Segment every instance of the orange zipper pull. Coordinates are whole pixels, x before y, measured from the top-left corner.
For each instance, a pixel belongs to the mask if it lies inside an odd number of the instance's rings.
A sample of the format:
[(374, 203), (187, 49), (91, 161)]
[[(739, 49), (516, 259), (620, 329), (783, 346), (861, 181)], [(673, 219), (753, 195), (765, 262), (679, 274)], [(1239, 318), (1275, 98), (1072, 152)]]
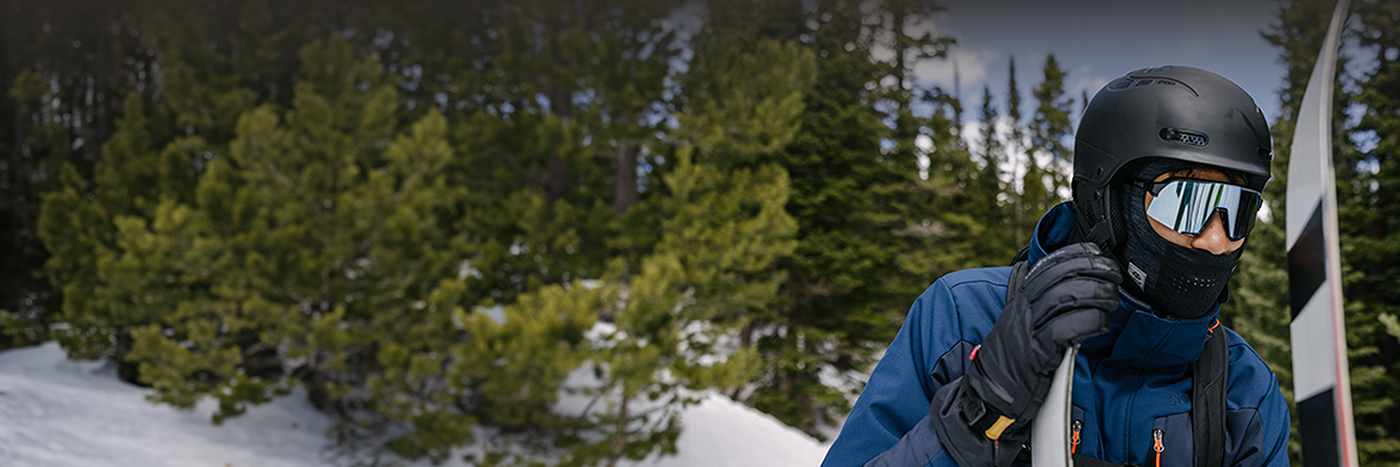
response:
[(1152, 433), (1154, 440), (1155, 461), (1154, 466), (1159, 467), (1161, 466), (1161, 454), (1163, 450), (1163, 444), (1162, 440), (1163, 432), (1161, 429), (1154, 429)]
[(1080, 434), (1082, 427), (1082, 421), (1078, 420), (1074, 420), (1072, 423), (1071, 446), (1071, 452), (1072, 454), (1077, 452), (1077, 448), (1080, 443)]

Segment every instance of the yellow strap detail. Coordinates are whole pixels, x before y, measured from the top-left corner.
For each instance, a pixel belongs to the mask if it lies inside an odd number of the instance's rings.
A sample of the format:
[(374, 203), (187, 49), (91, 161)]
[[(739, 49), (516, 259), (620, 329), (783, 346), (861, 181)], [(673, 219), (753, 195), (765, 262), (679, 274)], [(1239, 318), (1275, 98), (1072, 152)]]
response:
[(986, 437), (993, 440), (997, 440), (1003, 433), (1003, 431), (1016, 421), (1003, 415), (1001, 415), (997, 421), (992, 424), (985, 432)]

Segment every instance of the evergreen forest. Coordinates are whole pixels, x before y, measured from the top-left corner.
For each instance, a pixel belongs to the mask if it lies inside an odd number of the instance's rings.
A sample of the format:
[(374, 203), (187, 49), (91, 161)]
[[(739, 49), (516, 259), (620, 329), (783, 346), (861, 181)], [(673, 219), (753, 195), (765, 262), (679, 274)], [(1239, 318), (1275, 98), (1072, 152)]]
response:
[[(824, 440), (831, 437), (915, 298), (940, 275), (966, 268), (1008, 265), (1041, 214), (1068, 197), (1075, 120), (1092, 90), (1066, 89), (1067, 70), (1051, 55), (1013, 60), (1005, 87), (964, 90), (921, 85), (916, 66), (948, 67), (956, 42), (921, 25), (943, 9), (929, 0), (838, 1), (758, 0), (468, 1), (296, 0), (7, 0), (0, 29), (0, 350), (57, 341), (72, 359), (111, 361), (124, 381), (151, 388), (150, 402), (181, 407), (217, 400), (216, 423), (297, 391), (337, 421), (326, 442), (349, 459), (448, 459), (458, 446), (485, 445), (477, 465), (595, 466), (675, 452), (679, 410), (715, 390)], [(1400, 216), (1400, 1), (1355, 1), (1344, 60), (1379, 64), (1338, 78), (1334, 135), (1352, 384), (1362, 466), (1400, 465)], [(1276, 106), (1274, 179), (1266, 194), (1271, 215), (1256, 226), (1223, 310), (1223, 321), (1246, 338), (1275, 370), (1285, 396), (1292, 397), (1284, 221), (1288, 150), (1299, 103), (1321, 44), (1332, 2), (1280, 0), (1271, 28), (1261, 31), (1287, 68), (1276, 95), (1254, 96), (1261, 106)], [(581, 412), (556, 409), (561, 396), (590, 400)]]

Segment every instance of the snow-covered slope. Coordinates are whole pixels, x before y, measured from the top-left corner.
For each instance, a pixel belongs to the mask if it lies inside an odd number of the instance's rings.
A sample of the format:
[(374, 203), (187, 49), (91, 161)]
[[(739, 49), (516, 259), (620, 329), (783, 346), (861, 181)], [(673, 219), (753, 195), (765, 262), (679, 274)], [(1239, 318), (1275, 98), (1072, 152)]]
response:
[[(310, 407), (303, 394), (295, 394), (258, 407), (217, 427), (209, 421), (216, 405), (208, 400), (188, 411), (145, 401), (149, 391), (118, 381), (114, 369), (100, 363), (68, 361), (56, 343), (0, 352), (0, 465), (20, 467), (86, 467), (229, 466), (234, 467), (335, 466), (322, 452), (330, 420)], [(685, 430), (678, 441), (679, 455), (628, 464), (636, 467), (817, 466), (826, 452), (826, 446), (762, 413), (714, 393), (682, 414)], [(456, 459), (445, 466), (465, 465)]]

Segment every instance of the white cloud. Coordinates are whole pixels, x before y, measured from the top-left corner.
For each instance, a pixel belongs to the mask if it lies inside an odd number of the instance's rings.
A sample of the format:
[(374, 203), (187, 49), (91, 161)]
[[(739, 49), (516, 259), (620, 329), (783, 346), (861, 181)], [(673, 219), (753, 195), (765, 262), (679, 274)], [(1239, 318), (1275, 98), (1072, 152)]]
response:
[(1088, 64), (1080, 64), (1075, 70), (1067, 72), (1068, 82), (1065, 87), (1065, 93), (1075, 101), (1070, 112), (1072, 123), (1076, 129), (1085, 105), (1084, 98), (1092, 99), (1096, 93), (1115, 77), (1109, 77), (1094, 73), (1092, 66)]
[[(1096, 71), (1091, 63), (1080, 63), (1065, 71), (1069, 80), (1066, 84), (1065, 91), (1076, 98), (1077, 103), (1082, 92), (1086, 92), (1091, 97), (1100, 89), (1117, 76), (1106, 76), (1102, 74), (1105, 70)], [(1062, 67), (1067, 66), (1061, 61)], [(1058, 55), (1057, 60), (1062, 60)], [(1129, 70), (1120, 70), (1124, 72)]]
[[(999, 50), (987, 48), (973, 49), (966, 47), (954, 47), (949, 51), (948, 58), (940, 60), (927, 60), (920, 63), (914, 68), (914, 74), (922, 86), (938, 86), (950, 93), (954, 91), (955, 77), (955, 70), (965, 96), (972, 96), (975, 91), (980, 91), (982, 84), (988, 80), (991, 65), (1004, 61), (1006, 53)], [(967, 101), (963, 107), (968, 108)]]
[[(938, 2), (949, 10), (934, 17), (939, 33), (958, 39), (951, 52), (961, 72), (961, 82), (964, 98), (981, 89), (984, 81), (1003, 93), (1007, 82), (1007, 59), (1014, 54), (1019, 66), (1017, 77), (1023, 88), (1023, 103), (1027, 101), (1030, 87), (1039, 82), (1046, 53), (1053, 53), (1067, 73), (1065, 91), (1078, 100), (1082, 92), (1095, 93), (1106, 82), (1130, 70), (1164, 64), (1191, 65), (1224, 75), (1251, 93), (1268, 118), (1278, 109), (1276, 94), (1285, 69), (1277, 61), (1278, 51), (1259, 35), (1271, 27), (1277, 3), (1273, 0), (1241, 0), (1237, 1), (1187, 0), (1165, 3), (1117, 2), (1110, 0), (1081, 0), (1062, 2), (1019, 0), (989, 2), (982, 0), (945, 0)], [(932, 83), (951, 90), (952, 61), (926, 63), (918, 70), (922, 83)]]

